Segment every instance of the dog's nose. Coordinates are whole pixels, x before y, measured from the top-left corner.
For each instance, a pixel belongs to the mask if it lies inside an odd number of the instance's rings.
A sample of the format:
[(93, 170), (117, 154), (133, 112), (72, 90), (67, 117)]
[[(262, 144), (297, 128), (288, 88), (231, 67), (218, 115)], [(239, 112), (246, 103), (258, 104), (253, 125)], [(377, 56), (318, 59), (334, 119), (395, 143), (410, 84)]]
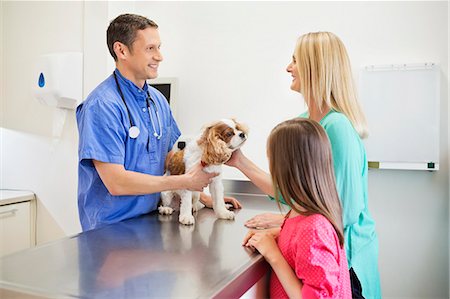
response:
[(239, 138), (240, 136), (243, 140), (246, 136), (244, 135), (246, 134), (242, 132), (242, 133), (239, 134)]

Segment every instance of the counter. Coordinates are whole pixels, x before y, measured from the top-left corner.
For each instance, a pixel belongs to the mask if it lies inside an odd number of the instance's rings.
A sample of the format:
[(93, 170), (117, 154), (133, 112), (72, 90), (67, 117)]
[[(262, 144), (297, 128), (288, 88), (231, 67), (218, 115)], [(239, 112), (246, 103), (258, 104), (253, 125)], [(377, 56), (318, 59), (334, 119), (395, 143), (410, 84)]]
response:
[(31, 201), (35, 199), (35, 197), (34, 193), (30, 191), (20, 190), (16, 190), (0, 189), (0, 206), (5, 205), (22, 202)]
[(266, 273), (268, 266), (262, 256), (241, 245), (247, 230), (244, 226), (244, 222), (255, 215), (266, 212), (279, 212), (277, 204), (262, 195), (228, 194), (240, 199), (244, 209), (234, 211), (236, 215), (235, 221), (216, 219), (214, 213), (211, 209), (204, 208), (197, 213), (195, 226), (186, 226), (178, 223), (178, 213), (168, 216), (164, 216), (153, 213), (59, 240), (46, 245), (30, 249), (1, 258), (0, 287), (5, 292), (18, 292), (22, 294), (29, 294), (31, 298), (143, 298), (177, 297), (192, 298), (238, 298), (243, 294)]

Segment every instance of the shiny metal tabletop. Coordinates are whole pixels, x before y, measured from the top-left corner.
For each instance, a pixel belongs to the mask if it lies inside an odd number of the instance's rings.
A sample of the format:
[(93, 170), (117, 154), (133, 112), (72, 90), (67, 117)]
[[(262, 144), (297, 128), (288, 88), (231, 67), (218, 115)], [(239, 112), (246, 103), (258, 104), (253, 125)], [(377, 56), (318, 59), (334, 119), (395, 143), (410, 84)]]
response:
[(178, 223), (178, 212), (166, 217), (155, 213), (125, 221), (63, 239), (38, 247), (19, 252), (0, 259), (0, 288), (52, 298), (158, 298), (162, 297), (205, 298), (235, 298), (240, 296), (257, 281), (261, 278), (267, 269), (267, 265), (261, 255), (254, 253), (241, 244), (248, 230), (244, 226), (245, 221), (255, 215), (268, 211), (279, 212), (276, 203), (261, 195), (247, 195), (231, 194), (241, 201), (244, 209), (236, 210), (235, 221), (216, 219), (213, 210), (205, 208), (196, 213), (196, 225), (186, 226)]

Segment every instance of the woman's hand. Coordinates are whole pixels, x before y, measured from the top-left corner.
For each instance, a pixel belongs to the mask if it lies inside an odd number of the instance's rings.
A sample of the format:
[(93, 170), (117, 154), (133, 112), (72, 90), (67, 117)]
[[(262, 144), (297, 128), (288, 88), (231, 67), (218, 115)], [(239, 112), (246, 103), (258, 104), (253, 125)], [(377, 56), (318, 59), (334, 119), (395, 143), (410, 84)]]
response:
[(240, 149), (237, 149), (237, 150), (233, 152), (231, 157), (230, 158), (225, 164), (226, 165), (240, 169), (238, 167), (242, 159), (245, 157)]
[[(212, 208), (212, 197), (202, 192), (201, 194), (200, 192), (200, 200), (206, 207), (211, 208)], [(238, 209), (242, 208), (242, 206), (240, 202), (235, 198), (233, 197), (229, 197), (225, 196), (224, 199), (225, 203), (230, 203), (233, 207), (234, 209)]]
[(268, 228), (277, 227), (281, 226), (284, 220), (284, 216), (280, 214), (266, 213), (255, 216), (247, 221), (246, 220), (245, 226), (249, 228), (265, 229)]

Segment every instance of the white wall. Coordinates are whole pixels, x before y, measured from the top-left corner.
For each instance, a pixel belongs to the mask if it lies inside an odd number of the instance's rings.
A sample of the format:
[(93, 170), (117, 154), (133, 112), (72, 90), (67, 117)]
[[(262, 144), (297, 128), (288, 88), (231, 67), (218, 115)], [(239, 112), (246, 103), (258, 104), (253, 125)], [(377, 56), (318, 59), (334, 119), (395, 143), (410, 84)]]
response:
[[(162, 41), (162, 53), (165, 58), (160, 67), (160, 77), (171, 77), (175, 76), (179, 78), (179, 95), (177, 105), (177, 120), (184, 134), (197, 134), (205, 123), (227, 117), (234, 117), (248, 124), (250, 129), (250, 137), (244, 148), (245, 152), (264, 168), (268, 169), (265, 154), (265, 140), (273, 126), (282, 120), (296, 116), (305, 109), (298, 96), (288, 89), (292, 77), (284, 70), (290, 61), (299, 26), (294, 26), (293, 17), (289, 16), (293, 3), (256, 3), (206, 2), (162, 3), (136, 2), (136, 10), (152, 18), (159, 24)], [(225, 177), (244, 179), (243, 175), (233, 169), (226, 169)]]
[[(448, 17), (447, 22), (447, 35), (448, 33), (447, 40), (448, 44), (448, 49), (450, 49), (450, 20)], [(450, 128), (448, 131), (448, 144), (449, 170), (450, 168)], [(449, 94), (447, 94), (448, 108), (448, 123), (450, 123), (450, 98)], [(446, 251), (449, 252), (450, 248), (450, 220), (449, 222), (449, 242), (447, 242), (447, 247)], [(448, 184), (449, 188), (449, 200), (448, 202), (450, 203), (450, 174), (449, 176), (449, 180)], [(448, 10), (447, 15), (449, 18), (450, 14), (450, 5), (448, 5)], [(450, 76), (448, 76), (447, 79), (448, 85), (446, 86), (450, 86)], [(449, 275), (449, 282), (448, 280), (449, 293), (450, 295), (450, 273)], [(449, 219), (450, 217), (450, 204), (449, 205)], [(449, 270), (450, 268), (450, 257), (449, 259)]]
[(3, 54), (2, 61), (2, 109), (3, 115), (2, 126), (9, 130), (2, 130), (1, 165), (2, 176), (0, 183), (1, 188), (16, 189), (28, 189), (35, 192), (38, 200), (37, 211), (37, 237), (38, 243), (46, 242), (60, 236), (73, 234), (80, 231), (77, 209), (77, 146), (78, 140), (74, 110), (68, 114), (60, 140), (52, 140), (53, 115), (56, 109), (38, 103), (31, 95), (31, 86), (37, 82), (37, 78), (32, 78), (34, 64), (39, 55), (62, 51), (83, 51), (83, 2), (19, 2), (2, 1), (3, 9), (1, 17), (3, 38), (1, 45)]
[[(4, 46), (0, 47), (0, 127), (3, 127), (3, 116), (5, 108), (4, 105), (5, 104), (4, 97), (3, 75), (4, 71), (3, 62), (3, 47)], [(4, 22), (0, 21), (0, 45), (3, 45), (3, 23)], [(0, 4), (0, 16), (3, 16), (3, 1), (1, 1)], [(1, 167), (0, 169), (0, 177), (2, 177)], [(0, 134), (0, 144), (2, 141), (1, 135)], [(0, 154), (1, 156), (1, 151)]]
[[(108, 22), (119, 13), (134, 12), (148, 16), (159, 24), (165, 60), (160, 67), (160, 77), (179, 77), (177, 119), (184, 134), (195, 134), (205, 122), (232, 115), (250, 125), (251, 136), (243, 151), (266, 170), (265, 140), (272, 127), (278, 122), (297, 115), (305, 109), (300, 96), (289, 90), (290, 76), (285, 71), (298, 36), (309, 31), (326, 30), (336, 33), (347, 46), (355, 71), (360, 65), (433, 61), (442, 65), (443, 82), (448, 82), (448, 4), (443, 2), (184, 2), (3, 2), (2, 73), (7, 75), (2, 78), (2, 109), (4, 113), (3, 126), (20, 132), (26, 143), (51, 148), (52, 109), (35, 102), (29, 94), (28, 74), (38, 54), (57, 51), (84, 51), (84, 96), (112, 71), (112, 63), (106, 48), (105, 33)], [(380, 242), (380, 267), (384, 298), (448, 298), (448, 249), (449, 175), (448, 87), (443, 84), (441, 106), (441, 170), (435, 173), (407, 171), (369, 171), (369, 198), (371, 211), (376, 221)], [(12, 188), (34, 186), (49, 214), (67, 235), (79, 231), (76, 208), (77, 134), (74, 114), (68, 118), (61, 140), (52, 153), (38, 154), (31, 151), (9, 151), (12, 156), (2, 157), (2, 186)], [(13, 177), (6, 171), (4, 165), (17, 165), (12, 161), (20, 161)], [(244, 178), (241, 174), (227, 169), (227, 178)]]

